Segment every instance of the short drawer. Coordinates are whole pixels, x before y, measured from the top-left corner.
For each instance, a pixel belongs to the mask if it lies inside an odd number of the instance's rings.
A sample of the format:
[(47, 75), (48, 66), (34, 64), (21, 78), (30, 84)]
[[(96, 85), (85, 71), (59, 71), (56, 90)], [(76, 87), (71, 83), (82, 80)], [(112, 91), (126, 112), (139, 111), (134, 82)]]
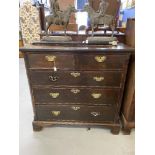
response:
[(54, 72), (49, 70), (47, 71), (43, 71), (33, 70), (35, 71), (30, 71), (30, 80), (32, 85), (43, 85), (66, 86), (99, 86), (116, 87), (120, 87), (123, 75), (123, 72), (117, 71), (86, 71), (82, 72), (78, 71), (62, 71)]
[(49, 69), (53, 70), (55, 66), (58, 69), (74, 69), (75, 64), (75, 60), (74, 55), (70, 54), (28, 54), (29, 67), (32, 69)]
[(94, 54), (90, 55), (92, 54), (87, 55), (83, 54), (84, 55), (77, 55), (76, 57), (77, 61), (77, 65), (76, 67), (80, 70), (96, 70), (113, 69), (123, 69), (127, 64), (129, 59), (129, 55), (127, 54)]
[(34, 69), (49, 69), (54, 70), (52, 69), (57, 68), (57, 70), (82, 70), (86, 71), (95, 70), (105, 70), (109, 69), (112, 70), (116, 69), (118, 70), (122, 69), (127, 65), (129, 57), (129, 55), (125, 54), (87, 54), (89, 55), (83, 54), (62, 54), (54, 53), (52, 54), (28, 54), (29, 66), (29, 68)]
[(120, 91), (119, 89), (107, 89), (89, 88), (80, 88), (76, 87), (72, 88), (54, 88), (50, 87), (52, 88), (33, 88), (33, 93), (34, 99), (36, 104), (75, 104), (88, 104), (93, 105), (91, 104), (100, 105), (112, 105), (117, 103)]
[(113, 107), (100, 106), (94, 107), (96, 106), (83, 106), (75, 105), (71, 106), (65, 105), (61, 106), (49, 105), (37, 105), (36, 108), (37, 119), (40, 121), (77, 121), (81, 121), (98, 122), (113, 122), (114, 120), (114, 118), (115, 112)]

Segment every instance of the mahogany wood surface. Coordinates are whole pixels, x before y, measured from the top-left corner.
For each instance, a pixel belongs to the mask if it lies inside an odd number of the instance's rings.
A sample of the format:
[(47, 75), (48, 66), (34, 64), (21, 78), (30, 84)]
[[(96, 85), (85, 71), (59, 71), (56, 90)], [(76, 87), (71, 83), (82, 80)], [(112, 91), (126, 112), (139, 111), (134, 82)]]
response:
[[(61, 121), (85, 121), (89, 123), (94, 122), (101, 122), (99, 123), (106, 122), (113, 122), (114, 120), (115, 113), (113, 108), (112, 107), (102, 106), (77, 106), (81, 108), (80, 109), (75, 111), (75, 110), (72, 109), (72, 106), (62, 105), (64, 106), (55, 105), (57, 106), (51, 105), (38, 105), (36, 106), (37, 112), (37, 116), (40, 121), (59, 121), (63, 120)], [(60, 114), (57, 116), (53, 115), (52, 112), (53, 111), (60, 111)], [(93, 112), (98, 114), (98, 116), (93, 115)], [(74, 106), (76, 106), (75, 104)]]
[[(31, 69), (51, 69), (55, 66), (54, 65), (56, 66), (58, 70), (83, 70), (87, 71), (91, 70), (95, 70), (114, 69), (120, 69), (124, 68), (126, 63), (128, 60), (128, 55), (120, 55), (110, 54), (112, 55), (106, 54), (97, 54), (99, 53), (87, 54), (67, 54), (61, 53), (61, 55), (58, 53), (37, 54), (35, 54), (33, 53), (28, 55), (29, 59), (29, 65)], [(102, 57), (102, 56), (106, 57), (106, 59), (104, 63), (101, 63), (97, 62), (95, 58), (97, 56)], [(55, 63), (47, 61), (46, 58), (46, 56), (55, 56)]]
[[(135, 127), (135, 54), (133, 53), (132, 52), (131, 57), (129, 63), (126, 82), (124, 93), (123, 101), (121, 111), (122, 118), (123, 130), (124, 134), (130, 134), (131, 130), (131, 129)], [(128, 19), (127, 23), (126, 36), (126, 44), (127, 44), (132, 47), (135, 47), (135, 19)]]
[(67, 45), (64, 43), (60, 45), (53, 45), (51, 46), (47, 44), (48, 45), (43, 45), (37, 46), (39, 45), (27, 45), (23, 47), (20, 48), (20, 52), (21, 51), (24, 53), (30, 53), (35, 54), (40, 53), (44, 54), (45, 52), (52, 53), (56, 52), (60, 53), (65, 52), (67, 54), (68, 52), (76, 54), (77, 53), (93, 53), (93, 54), (99, 53), (116, 54), (114, 53), (119, 54), (134, 53), (135, 48), (128, 45), (126, 45), (122, 43), (118, 43), (118, 45), (117, 46), (105, 45), (90, 45), (82, 44), (77, 43), (76, 46), (74, 43), (73, 46), (71, 41), (71, 44)]
[[(31, 94), (33, 106), (34, 116), (33, 127), (34, 131), (40, 131), (44, 126), (59, 125), (80, 125), (92, 127), (99, 126), (110, 128), (113, 134), (118, 134), (120, 129), (120, 108), (121, 106), (126, 76), (130, 55), (134, 52), (134, 48), (121, 44), (117, 46), (82, 46), (79, 44), (75, 45), (77, 46), (57, 45), (48, 46), (34, 45), (27, 46), (20, 49), (24, 54), (24, 56)], [(92, 79), (92, 76), (104, 76), (104, 80), (100, 85)], [(54, 76), (58, 76), (57, 83), (52, 84), (49, 78), (53, 72), (55, 72)], [(69, 73), (74, 71), (75, 72), (80, 72), (80, 76), (76, 81)], [(44, 58), (48, 55), (52, 55), (57, 56), (53, 63)], [(97, 56), (102, 57), (106, 57), (105, 61), (99, 62), (94, 58)], [(50, 94), (55, 93), (60, 95), (54, 97)], [(58, 71), (54, 71), (54, 65)], [(92, 94), (95, 94), (95, 98)]]
[(132, 47), (135, 47), (135, 19), (133, 18), (130, 19), (130, 17), (127, 21), (127, 25), (125, 35), (125, 40), (126, 44)]
[[(101, 105), (99, 104), (108, 105), (112, 105), (117, 103), (119, 98), (120, 90), (118, 89), (112, 89), (90, 88), (82, 88), (76, 87), (70, 88), (66, 87), (56, 88), (51, 87), (49, 88), (44, 87), (42, 88), (33, 88), (34, 99), (36, 104), (76, 104), (90, 104)], [(56, 98), (52, 98), (50, 95), (50, 93), (59, 93), (59, 96)], [(97, 98), (95, 98), (91, 95), (93, 94), (101, 94), (101, 97)], [(80, 90), (79, 91), (79, 93), (75, 94), (71, 91), (76, 89)]]
[[(120, 87), (120, 83), (123, 77), (123, 72), (121, 71), (101, 71), (103, 72), (97, 71), (77, 71), (79, 72), (71, 71), (60, 71), (54, 72), (53, 70), (47, 69), (49, 70), (32, 70), (30, 71), (31, 83), (34, 85), (42, 85), (61, 86), (79, 86), (77, 85), (86, 86), (97, 86), (114, 87), (118, 88)], [(73, 75), (75, 74), (79, 74), (79, 76), (75, 77)]]

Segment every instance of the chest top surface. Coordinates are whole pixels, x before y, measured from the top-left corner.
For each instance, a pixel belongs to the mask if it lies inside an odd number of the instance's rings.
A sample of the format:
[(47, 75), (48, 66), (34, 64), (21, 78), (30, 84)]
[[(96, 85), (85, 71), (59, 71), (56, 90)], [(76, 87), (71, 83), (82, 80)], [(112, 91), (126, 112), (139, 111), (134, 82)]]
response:
[(89, 53), (90, 52), (109, 52), (107, 53), (114, 52), (119, 53), (121, 52), (126, 53), (124, 52), (130, 53), (134, 53), (135, 48), (126, 45), (122, 43), (120, 43), (116, 46), (102, 45), (86, 45), (78, 44), (74, 44), (66, 45), (68, 44), (56, 45), (58, 44), (52, 45), (28, 45), (21, 48), (20, 49), (21, 52), (73, 52), (71, 53), (85, 52)]

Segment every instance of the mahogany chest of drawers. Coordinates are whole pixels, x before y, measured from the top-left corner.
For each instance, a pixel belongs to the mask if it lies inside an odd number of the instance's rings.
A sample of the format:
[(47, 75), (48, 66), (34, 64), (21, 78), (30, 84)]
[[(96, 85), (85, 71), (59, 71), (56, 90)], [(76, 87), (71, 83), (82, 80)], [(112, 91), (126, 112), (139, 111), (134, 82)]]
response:
[(120, 110), (126, 76), (130, 54), (134, 50), (120, 43), (117, 47), (100, 47), (90, 46), (80, 47), (50, 46), (35, 46), (33, 45), (19, 49), (24, 53), (25, 63), (29, 82), (32, 99), (34, 115), (33, 127), (34, 131), (40, 131), (44, 126), (59, 125), (83, 125), (87, 127), (96, 126), (105, 127), (110, 128), (113, 134), (118, 134), (120, 129)]

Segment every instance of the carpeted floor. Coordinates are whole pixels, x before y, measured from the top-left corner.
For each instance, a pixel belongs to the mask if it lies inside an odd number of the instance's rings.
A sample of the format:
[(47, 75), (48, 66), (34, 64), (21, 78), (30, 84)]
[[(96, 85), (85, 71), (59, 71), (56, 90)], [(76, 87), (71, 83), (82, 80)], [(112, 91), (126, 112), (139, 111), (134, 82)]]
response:
[(30, 95), (26, 73), (23, 59), (19, 59), (19, 75), (20, 75), (19, 79), (20, 89), (19, 87), (20, 92), (19, 97), (20, 95), (19, 101), (20, 105), (20, 155), (134, 155), (135, 135), (134, 129), (131, 133), (131, 135), (124, 135), (121, 133), (116, 136), (112, 135), (108, 129), (95, 128), (91, 128), (91, 130), (87, 131), (87, 128), (63, 127), (59, 127), (45, 128), (40, 132), (33, 132), (32, 127), (33, 114)]

